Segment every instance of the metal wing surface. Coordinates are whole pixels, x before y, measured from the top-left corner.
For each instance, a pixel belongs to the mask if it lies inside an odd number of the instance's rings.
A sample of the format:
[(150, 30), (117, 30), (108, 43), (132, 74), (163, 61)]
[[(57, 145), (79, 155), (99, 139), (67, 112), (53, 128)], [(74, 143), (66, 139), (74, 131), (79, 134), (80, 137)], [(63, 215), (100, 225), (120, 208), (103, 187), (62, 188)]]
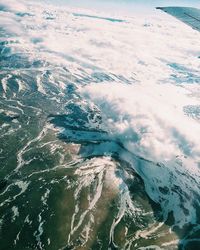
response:
[(159, 9), (175, 17), (180, 20), (186, 24), (190, 26), (194, 29), (198, 31), (200, 31), (200, 9), (187, 7), (157, 7), (157, 9)]

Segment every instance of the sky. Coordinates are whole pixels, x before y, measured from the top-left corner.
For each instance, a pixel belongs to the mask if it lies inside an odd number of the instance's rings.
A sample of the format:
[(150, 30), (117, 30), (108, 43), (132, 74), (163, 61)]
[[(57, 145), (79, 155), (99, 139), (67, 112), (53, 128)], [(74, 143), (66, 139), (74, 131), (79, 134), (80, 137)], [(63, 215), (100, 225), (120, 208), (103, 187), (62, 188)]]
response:
[(45, 1), (45, 2), (57, 5), (65, 5), (69, 7), (75, 7), (88, 9), (100, 11), (107, 12), (115, 14), (124, 14), (130, 16), (131, 16), (136, 12), (143, 12), (147, 13), (151, 12), (155, 12), (155, 7), (162, 6), (183, 6), (200, 8), (200, 1), (198, 0), (190, 0), (192, 1), (186, 0), (37, 0), (40, 1)]
[(136, 6), (150, 7), (163, 6), (170, 6), (168, 5), (175, 6), (175, 5), (182, 6), (199, 7), (200, 9), (200, 1), (198, 0), (190, 0), (192, 1), (186, 0), (46, 0), (53, 3), (60, 3), (74, 6), (85, 7), (92, 7), (111, 8), (109, 7), (122, 8), (133, 8)]

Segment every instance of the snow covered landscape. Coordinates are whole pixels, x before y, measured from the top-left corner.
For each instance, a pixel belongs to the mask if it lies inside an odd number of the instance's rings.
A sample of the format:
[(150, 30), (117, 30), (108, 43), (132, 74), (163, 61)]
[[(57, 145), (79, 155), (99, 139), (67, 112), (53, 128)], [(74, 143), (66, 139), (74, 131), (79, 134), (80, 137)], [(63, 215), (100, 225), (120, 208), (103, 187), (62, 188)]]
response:
[(0, 2), (0, 178), (0, 249), (128, 249), (175, 249), (196, 250), (200, 248), (200, 49), (200, 33), (171, 16), (152, 7), (134, 9), (132, 4), (130, 10), (92, 8), (69, 4), (9, 0)]

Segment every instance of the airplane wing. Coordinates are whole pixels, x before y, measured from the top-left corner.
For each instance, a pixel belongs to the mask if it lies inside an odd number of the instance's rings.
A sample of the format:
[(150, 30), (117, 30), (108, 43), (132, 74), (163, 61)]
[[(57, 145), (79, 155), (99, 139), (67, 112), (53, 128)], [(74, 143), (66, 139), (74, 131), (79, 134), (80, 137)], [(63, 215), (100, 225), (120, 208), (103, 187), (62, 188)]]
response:
[(200, 31), (200, 9), (187, 7), (158, 7), (155, 9), (159, 9), (175, 17), (180, 20), (186, 24), (190, 26), (194, 29), (198, 31)]

